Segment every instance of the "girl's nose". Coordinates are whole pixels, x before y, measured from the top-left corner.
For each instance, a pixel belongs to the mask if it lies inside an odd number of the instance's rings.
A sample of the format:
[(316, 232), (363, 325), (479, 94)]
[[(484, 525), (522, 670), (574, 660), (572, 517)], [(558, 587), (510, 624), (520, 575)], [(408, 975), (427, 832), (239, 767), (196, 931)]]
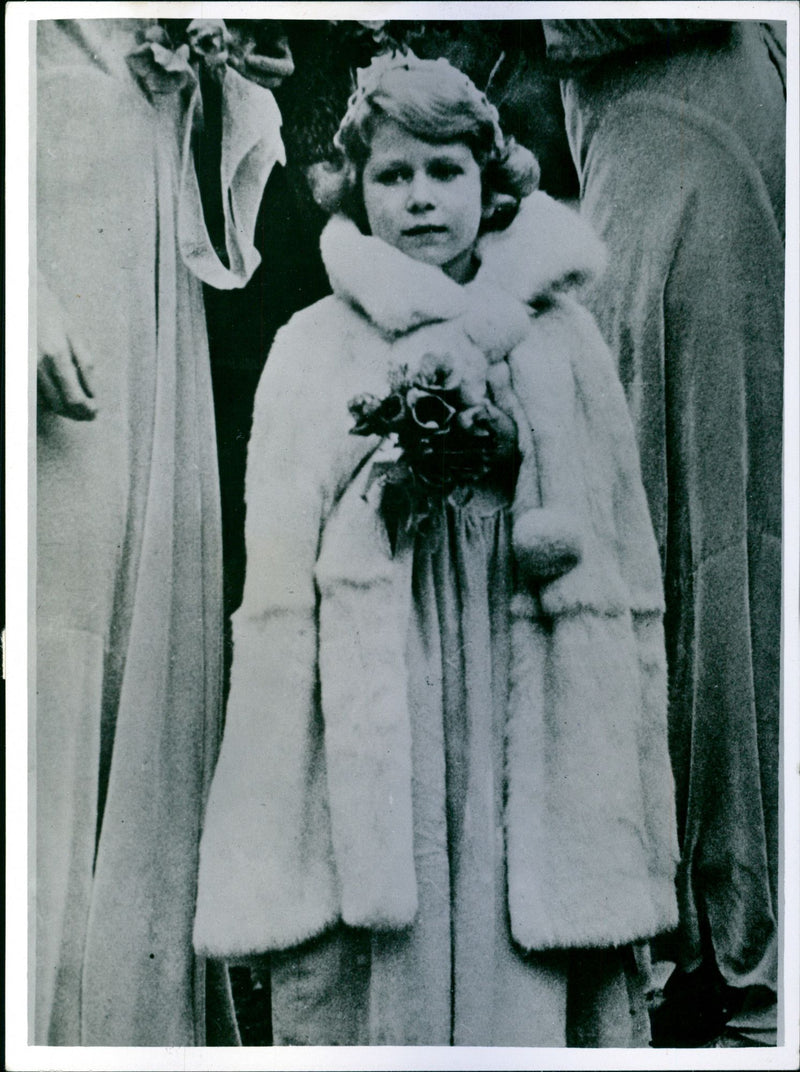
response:
[(407, 207), (409, 211), (414, 212), (424, 211), (434, 207), (434, 200), (430, 180), (425, 174), (420, 172), (414, 175), (408, 187)]

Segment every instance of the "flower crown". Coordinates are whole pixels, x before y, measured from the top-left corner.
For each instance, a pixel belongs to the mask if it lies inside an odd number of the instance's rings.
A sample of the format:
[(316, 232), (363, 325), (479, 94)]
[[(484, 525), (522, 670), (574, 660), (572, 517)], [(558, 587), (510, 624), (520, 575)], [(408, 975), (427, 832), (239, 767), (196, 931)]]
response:
[(493, 150), (499, 154), (507, 147), (500, 125), (498, 110), (476, 86), (469, 77), (442, 57), (434, 59), (420, 59), (411, 50), (403, 52), (384, 53), (374, 57), (369, 66), (356, 70), (356, 89), (349, 98), (346, 111), (333, 140), (336, 148), (344, 152), (345, 148), (342, 133), (357, 123), (370, 97), (380, 89), (383, 79), (389, 72), (396, 71), (439, 73), (442, 79), (461, 84), (469, 100), (476, 106), (476, 110), (485, 114), (493, 129)]
[(185, 40), (179, 44), (173, 41), (166, 27), (156, 24), (148, 27), (144, 32), (138, 46), (128, 54), (127, 61), (132, 71), (150, 93), (158, 96), (197, 87), (197, 70), (201, 64), (211, 76), (220, 82), (230, 57), (231, 35), (222, 19), (195, 19), (190, 22), (184, 32)]

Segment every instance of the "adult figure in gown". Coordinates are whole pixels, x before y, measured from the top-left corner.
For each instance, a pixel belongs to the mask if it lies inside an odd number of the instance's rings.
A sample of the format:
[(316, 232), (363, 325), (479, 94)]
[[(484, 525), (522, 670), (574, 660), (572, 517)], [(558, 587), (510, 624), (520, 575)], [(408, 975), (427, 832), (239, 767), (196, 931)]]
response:
[(785, 27), (764, 24), (669, 20), (545, 21), (549, 57), (561, 74), (568, 136), (580, 177), (582, 209), (608, 245), (610, 267), (590, 302), (618, 363), (637, 430), (645, 485), (661, 551), (667, 603), (666, 629), (670, 675), (670, 741), (676, 784), (682, 858), (678, 884), (681, 920), (665, 1012), (653, 1025), (686, 1044), (703, 1043), (729, 1025), (718, 1045), (775, 1043), (777, 978), (782, 412), (785, 158)]
[[(194, 23), (178, 47), (153, 20), (43, 21), (37, 25), (36, 225), (39, 398), (37, 460), (35, 787), (34, 1043), (172, 1046), (234, 1041), (236, 1027), (220, 1001), (217, 1014), (205, 1002), (225, 995), (224, 980), (193, 955), (191, 938), (200, 824), (221, 732), (221, 565), (217, 465), (202, 285), (241, 288), (259, 262), (251, 236), (265, 180), (282, 153), (279, 113), (271, 94), (225, 65), (225, 24)], [(200, 65), (222, 86), (221, 186), (223, 191), (225, 251), (215, 252), (205, 226), (193, 163), (192, 134), (202, 128)]]

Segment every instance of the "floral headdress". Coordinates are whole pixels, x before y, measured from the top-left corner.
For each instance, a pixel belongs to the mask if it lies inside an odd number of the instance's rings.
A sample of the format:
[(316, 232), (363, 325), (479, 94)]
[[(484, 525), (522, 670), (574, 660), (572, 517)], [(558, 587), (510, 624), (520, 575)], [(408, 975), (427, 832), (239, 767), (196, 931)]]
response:
[(264, 55), (255, 50), (255, 38), (252, 32), (244, 31), (236, 19), (230, 28), (223, 19), (194, 19), (184, 25), (184, 20), (162, 20), (148, 27), (141, 35), (138, 46), (127, 57), (132, 70), (152, 98), (185, 90), (190, 93), (195, 91), (201, 71), (218, 83), (222, 82), (228, 64), (245, 77), (266, 88), (272, 88), (293, 73), (294, 67), (288, 44), (284, 43), (281, 55)]
[(402, 52), (383, 53), (373, 58), (369, 66), (356, 71), (356, 88), (348, 101), (347, 109), (334, 138), (335, 147), (346, 154), (347, 133), (351, 128), (360, 126), (370, 108), (372, 98), (380, 93), (387, 75), (399, 71), (428, 73), (455, 84), (460, 84), (466, 99), (475, 105), (475, 113), (484, 115), (493, 128), (493, 153), (502, 154), (506, 147), (506, 141), (501, 130), (497, 108), (490, 103), (486, 95), (478, 89), (469, 77), (442, 57), (435, 59), (421, 59), (409, 50)]
[(186, 26), (183, 43), (174, 42), (166, 28), (159, 24), (148, 27), (140, 44), (127, 57), (131, 69), (152, 95), (168, 94), (188, 88), (193, 89), (197, 83), (197, 70), (201, 64), (215, 79), (220, 80), (230, 57), (229, 50), (231, 39), (224, 21), (220, 19), (195, 19)]

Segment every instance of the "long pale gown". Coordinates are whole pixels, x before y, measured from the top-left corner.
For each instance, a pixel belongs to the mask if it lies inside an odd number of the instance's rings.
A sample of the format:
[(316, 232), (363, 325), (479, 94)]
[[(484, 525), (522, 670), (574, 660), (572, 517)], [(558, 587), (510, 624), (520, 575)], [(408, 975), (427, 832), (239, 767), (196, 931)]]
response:
[[(94, 361), (95, 421), (75, 422), (43, 410), (38, 417), (36, 567), (36, 700), (31, 742), (35, 793), (32, 803), (32, 1042), (55, 1045), (189, 1045), (235, 1037), (232, 1019), (207, 1009), (205, 962), (194, 956), (191, 939), (201, 813), (221, 734), (221, 554), (214, 420), (201, 282), (183, 261), (215, 285), (241, 286), (249, 271), (246, 252), (230, 273), (209, 257), (197, 192), (185, 173), (187, 96), (177, 92), (148, 98), (125, 60), (153, 20), (41, 21), (37, 32), (36, 247), (39, 277), (60, 302), (69, 330), (82, 337)], [(237, 204), (240, 225), (247, 226), (246, 204), (257, 202), (280, 140), (270, 93), (226, 75), (226, 89), (263, 110), (248, 167), (238, 175), (252, 188)]]
[(507, 495), (493, 486), (457, 490), (433, 512), (416, 538), (413, 573), (414, 609), (408, 635), (415, 859), (419, 906), (416, 922), (406, 931), (381, 934), (339, 927), (307, 943), (271, 957), (273, 1033), (276, 1045), (643, 1046), (650, 1040), (644, 994), (631, 948), (526, 954), (512, 941), (507, 910), (503, 818), (504, 753), (510, 650), (509, 607), (512, 589), (511, 520)]

